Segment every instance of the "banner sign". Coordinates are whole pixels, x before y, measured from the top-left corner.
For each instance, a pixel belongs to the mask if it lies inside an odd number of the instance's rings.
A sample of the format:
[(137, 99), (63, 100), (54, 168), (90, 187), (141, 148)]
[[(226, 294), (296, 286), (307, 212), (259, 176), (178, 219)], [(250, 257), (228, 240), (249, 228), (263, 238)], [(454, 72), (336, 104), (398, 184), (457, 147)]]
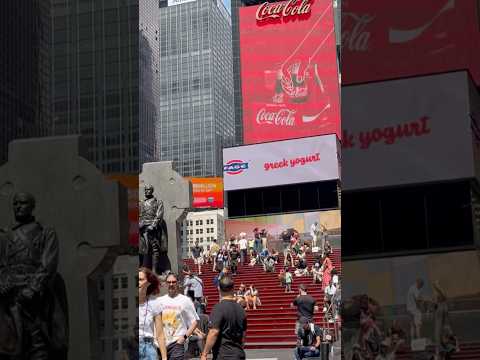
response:
[(280, 185), (331, 180), (339, 178), (339, 143), (335, 134), (321, 136), (244, 146), (223, 149), (224, 171), (224, 185), (226, 191)]
[(359, 1), (343, 0), (342, 7), (342, 84), (360, 83), (468, 69), (476, 83), (480, 85), (480, 33), (478, 13), (478, 2), (474, 0), (407, 0), (401, 1), (367, 0)]
[(204, 178), (186, 177), (187, 180), (191, 181), (193, 190), (193, 208), (223, 208), (224, 204), (223, 195), (223, 179), (219, 177)]
[(342, 178), (342, 189), (347, 190), (390, 186), (458, 179), (474, 177), (474, 164), (469, 100), (470, 94), (469, 78), (466, 72), (453, 73), (344, 87), (343, 93), (344, 101), (350, 105), (344, 109), (342, 122), (343, 128), (342, 158), (345, 171)]
[(331, 0), (289, 0), (284, 2), (264, 3), (258, 6), (243, 7), (239, 9), (240, 36), (244, 142), (250, 144), (279, 140), (335, 133), (340, 137), (339, 86), (333, 11), (333, 4)]

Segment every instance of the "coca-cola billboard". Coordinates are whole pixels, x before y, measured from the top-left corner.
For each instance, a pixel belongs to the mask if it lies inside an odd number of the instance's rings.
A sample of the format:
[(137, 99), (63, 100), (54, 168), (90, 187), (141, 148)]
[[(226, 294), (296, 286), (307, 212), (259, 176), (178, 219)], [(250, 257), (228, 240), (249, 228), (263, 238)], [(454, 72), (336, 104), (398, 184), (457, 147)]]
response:
[(300, 183), (324, 181), (338, 179), (340, 175), (339, 162), (340, 144), (335, 134), (327, 135), (250, 145), (228, 148), (223, 150), (224, 187), (225, 191)]
[(396, 1), (374, 0), (342, 0), (341, 30), (342, 46), (342, 84), (350, 84), (367, 82), (461, 70), (469, 70), (476, 83), (480, 85), (480, 69), (478, 65), (480, 60), (480, 33), (477, 0), (412, 0)]
[(270, 3), (266, 2), (260, 5), (240, 8), (240, 45), (243, 106), (244, 142), (248, 144), (335, 133), (340, 137), (339, 86), (333, 11), (333, 2), (324, 0), (287, 0), (289, 1)]

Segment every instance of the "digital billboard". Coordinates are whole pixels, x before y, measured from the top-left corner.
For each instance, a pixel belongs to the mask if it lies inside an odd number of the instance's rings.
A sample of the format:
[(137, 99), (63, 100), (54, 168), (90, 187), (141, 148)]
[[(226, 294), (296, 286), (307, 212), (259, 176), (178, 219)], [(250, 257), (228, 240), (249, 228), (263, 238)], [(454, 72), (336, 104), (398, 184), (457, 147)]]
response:
[(267, 242), (269, 248), (280, 248), (282, 240), (279, 238), (282, 232), (289, 229), (295, 229), (300, 235), (301, 240), (312, 240), (310, 233), (312, 224), (316, 222), (326, 227), (330, 235), (338, 235), (330, 238), (332, 246), (337, 248), (341, 247), (340, 239), (341, 229), (341, 214), (340, 210), (330, 210), (326, 211), (318, 211), (299, 213), (282, 214), (278, 215), (259, 216), (225, 220), (225, 234), (227, 239), (233, 235), (238, 236), (241, 232), (245, 233), (247, 239), (253, 238), (253, 229), (257, 228), (266, 230), (268, 235)]
[(480, 85), (480, 68), (478, 64), (480, 60), (479, 3), (475, 0), (414, 0), (394, 1), (374, 0), (352, 1), (342, 1), (342, 24), (341, 28), (342, 46), (342, 84), (360, 83), (459, 70), (468, 69), (476, 82)]
[(332, 0), (291, 0), (285, 2), (265, 3), (258, 5), (239, 8), (240, 45), (244, 139), (244, 144), (249, 144), (334, 133), (340, 138), (339, 84), (334, 25), (333, 4)]
[(468, 74), (465, 71), (343, 87), (342, 93), (343, 99), (351, 105), (342, 110), (343, 139), (342, 148), (342, 166), (345, 170), (341, 189), (348, 190), (372, 188), (470, 178), (475, 177), (470, 98), (471, 94)]
[(223, 197), (223, 179), (219, 177), (203, 178), (187, 177), (186, 179), (192, 182), (193, 199), (192, 208), (223, 208), (224, 204)]
[[(420, 338), (426, 339), (428, 343), (434, 344), (439, 341), (440, 333), (446, 325), (450, 327), (462, 343), (480, 341), (480, 332), (471, 330), (478, 324), (478, 304), (480, 300), (480, 262), (476, 250), (423, 255), (403, 256), (342, 262), (342, 277), (349, 280), (342, 283), (342, 294), (343, 306), (342, 319), (343, 323), (342, 344), (347, 359), (351, 357), (353, 347), (358, 341), (362, 327), (360, 323), (361, 306), (368, 300), (372, 318), (376, 319), (376, 325), (380, 328), (388, 329), (395, 324), (396, 332), (407, 342), (401, 347), (401, 351), (410, 351), (415, 345), (409, 341), (413, 321), (412, 314), (406, 309), (413, 308), (410, 302), (412, 291), (416, 292), (422, 300), (417, 305), (416, 319), (420, 326)], [(466, 347), (460, 345), (461, 350), (468, 359)], [(414, 353), (404, 358), (415, 359)], [(417, 279), (423, 283), (417, 288)], [(478, 358), (478, 352), (471, 357)]]
[(112, 175), (107, 178), (118, 181), (127, 188), (128, 194), (128, 217), (130, 226), (129, 227), (129, 243), (134, 246), (138, 246), (138, 234), (139, 232), (138, 227), (139, 209), (138, 211), (139, 199), (139, 195), (138, 191), (139, 187), (139, 183), (138, 176), (134, 175)]
[(335, 134), (312, 137), (228, 148), (223, 149), (224, 186), (226, 191), (289, 184), (334, 180), (339, 178), (339, 158), (340, 144)]

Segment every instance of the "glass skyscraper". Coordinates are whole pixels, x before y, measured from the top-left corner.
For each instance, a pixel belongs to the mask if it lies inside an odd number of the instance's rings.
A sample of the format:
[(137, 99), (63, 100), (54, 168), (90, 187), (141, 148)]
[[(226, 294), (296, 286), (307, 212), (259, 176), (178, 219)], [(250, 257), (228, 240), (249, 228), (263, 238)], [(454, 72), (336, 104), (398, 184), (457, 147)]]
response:
[(50, 68), (50, 6), (51, 0), (33, 0), (29, 1), (3, 0), (0, 3), (0, 69), (0, 166), (7, 160), (8, 143), (13, 139), (29, 137), (36, 137), (45, 135), (50, 119), (50, 92), (49, 88)]
[(158, 120), (158, 111), (160, 90), (159, 85), (159, 65), (158, 61), (159, 55), (159, 4), (158, 0), (142, 0), (139, 5), (139, 97), (140, 139), (139, 148), (139, 156), (140, 164), (155, 161), (157, 152), (156, 143), (156, 124)]
[(234, 108), (231, 27), (231, 19), (221, 0), (197, 0), (170, 6), (167, 1), (160, 1), (159, 37), (160, 55), (159, 61), (160, 77), (160, 88), (159, 119), (157, 132), (159, 149), (159, 160), (173, 160), (174, 167), (182, 176), (219, 176), (223, 175), (222, 158), (222, 148), (233, 145), (234, 135)]
[(105, 173), (136, 173), (139, 168), (139, 0), (54, 0), (53, 5), (53, 120), (52, 129), (53, 135), (82, 134), (86, 139), (89, 151), (89, 160)]

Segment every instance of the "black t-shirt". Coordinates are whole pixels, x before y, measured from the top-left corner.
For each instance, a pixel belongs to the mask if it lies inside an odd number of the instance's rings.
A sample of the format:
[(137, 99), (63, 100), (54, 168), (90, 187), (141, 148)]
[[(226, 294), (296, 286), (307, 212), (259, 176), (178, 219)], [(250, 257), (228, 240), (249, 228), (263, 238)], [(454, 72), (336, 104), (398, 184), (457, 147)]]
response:
[(198, 246), (194, 246), (196, 247), (193, 247), (191, 251), (192, 251), (193, 257), (196, 258), (200, 257), (200, 256), (202, 249), (202, 248)]
[(301, 341), (303, 346), (314, 346), (316, 343), (316, 339), (319, 335), (321, 339), (323, 335), (323, 333), (322, 329), (319, 326), (315, 325), (313, 327), (313, 333), (310, 329), (306, 331), (302, 328), (300, 328), (297, 334), (298, 337)]
[(242, 342), (244, 334), (247, 328), (247, 320), (245, 311), (236, 301), (228, 300), (222, 300), (213, 307), (210, 317), (210, 321), (211, 327), (219, 329), (219, 334), (217, 340), (212, 349), (213, 359), (222, 360), (241, 360), (245, 359), (245, 354)]
[(313, 318), (314, 314), (314, 307), (316, 303), (316, 301), (312, 296), (308, 295), (300, 295), (300, 296), (296, 298), (293, 302), (293, 303), (297, 308), (297, 313), (298, 319), (304, 318), (309, 320), (310, 322)]
[(231, 259), (235, 261), (236, 260), (239, 258), (239, 253), (236, 251), (232, 251), (230, 255)]

